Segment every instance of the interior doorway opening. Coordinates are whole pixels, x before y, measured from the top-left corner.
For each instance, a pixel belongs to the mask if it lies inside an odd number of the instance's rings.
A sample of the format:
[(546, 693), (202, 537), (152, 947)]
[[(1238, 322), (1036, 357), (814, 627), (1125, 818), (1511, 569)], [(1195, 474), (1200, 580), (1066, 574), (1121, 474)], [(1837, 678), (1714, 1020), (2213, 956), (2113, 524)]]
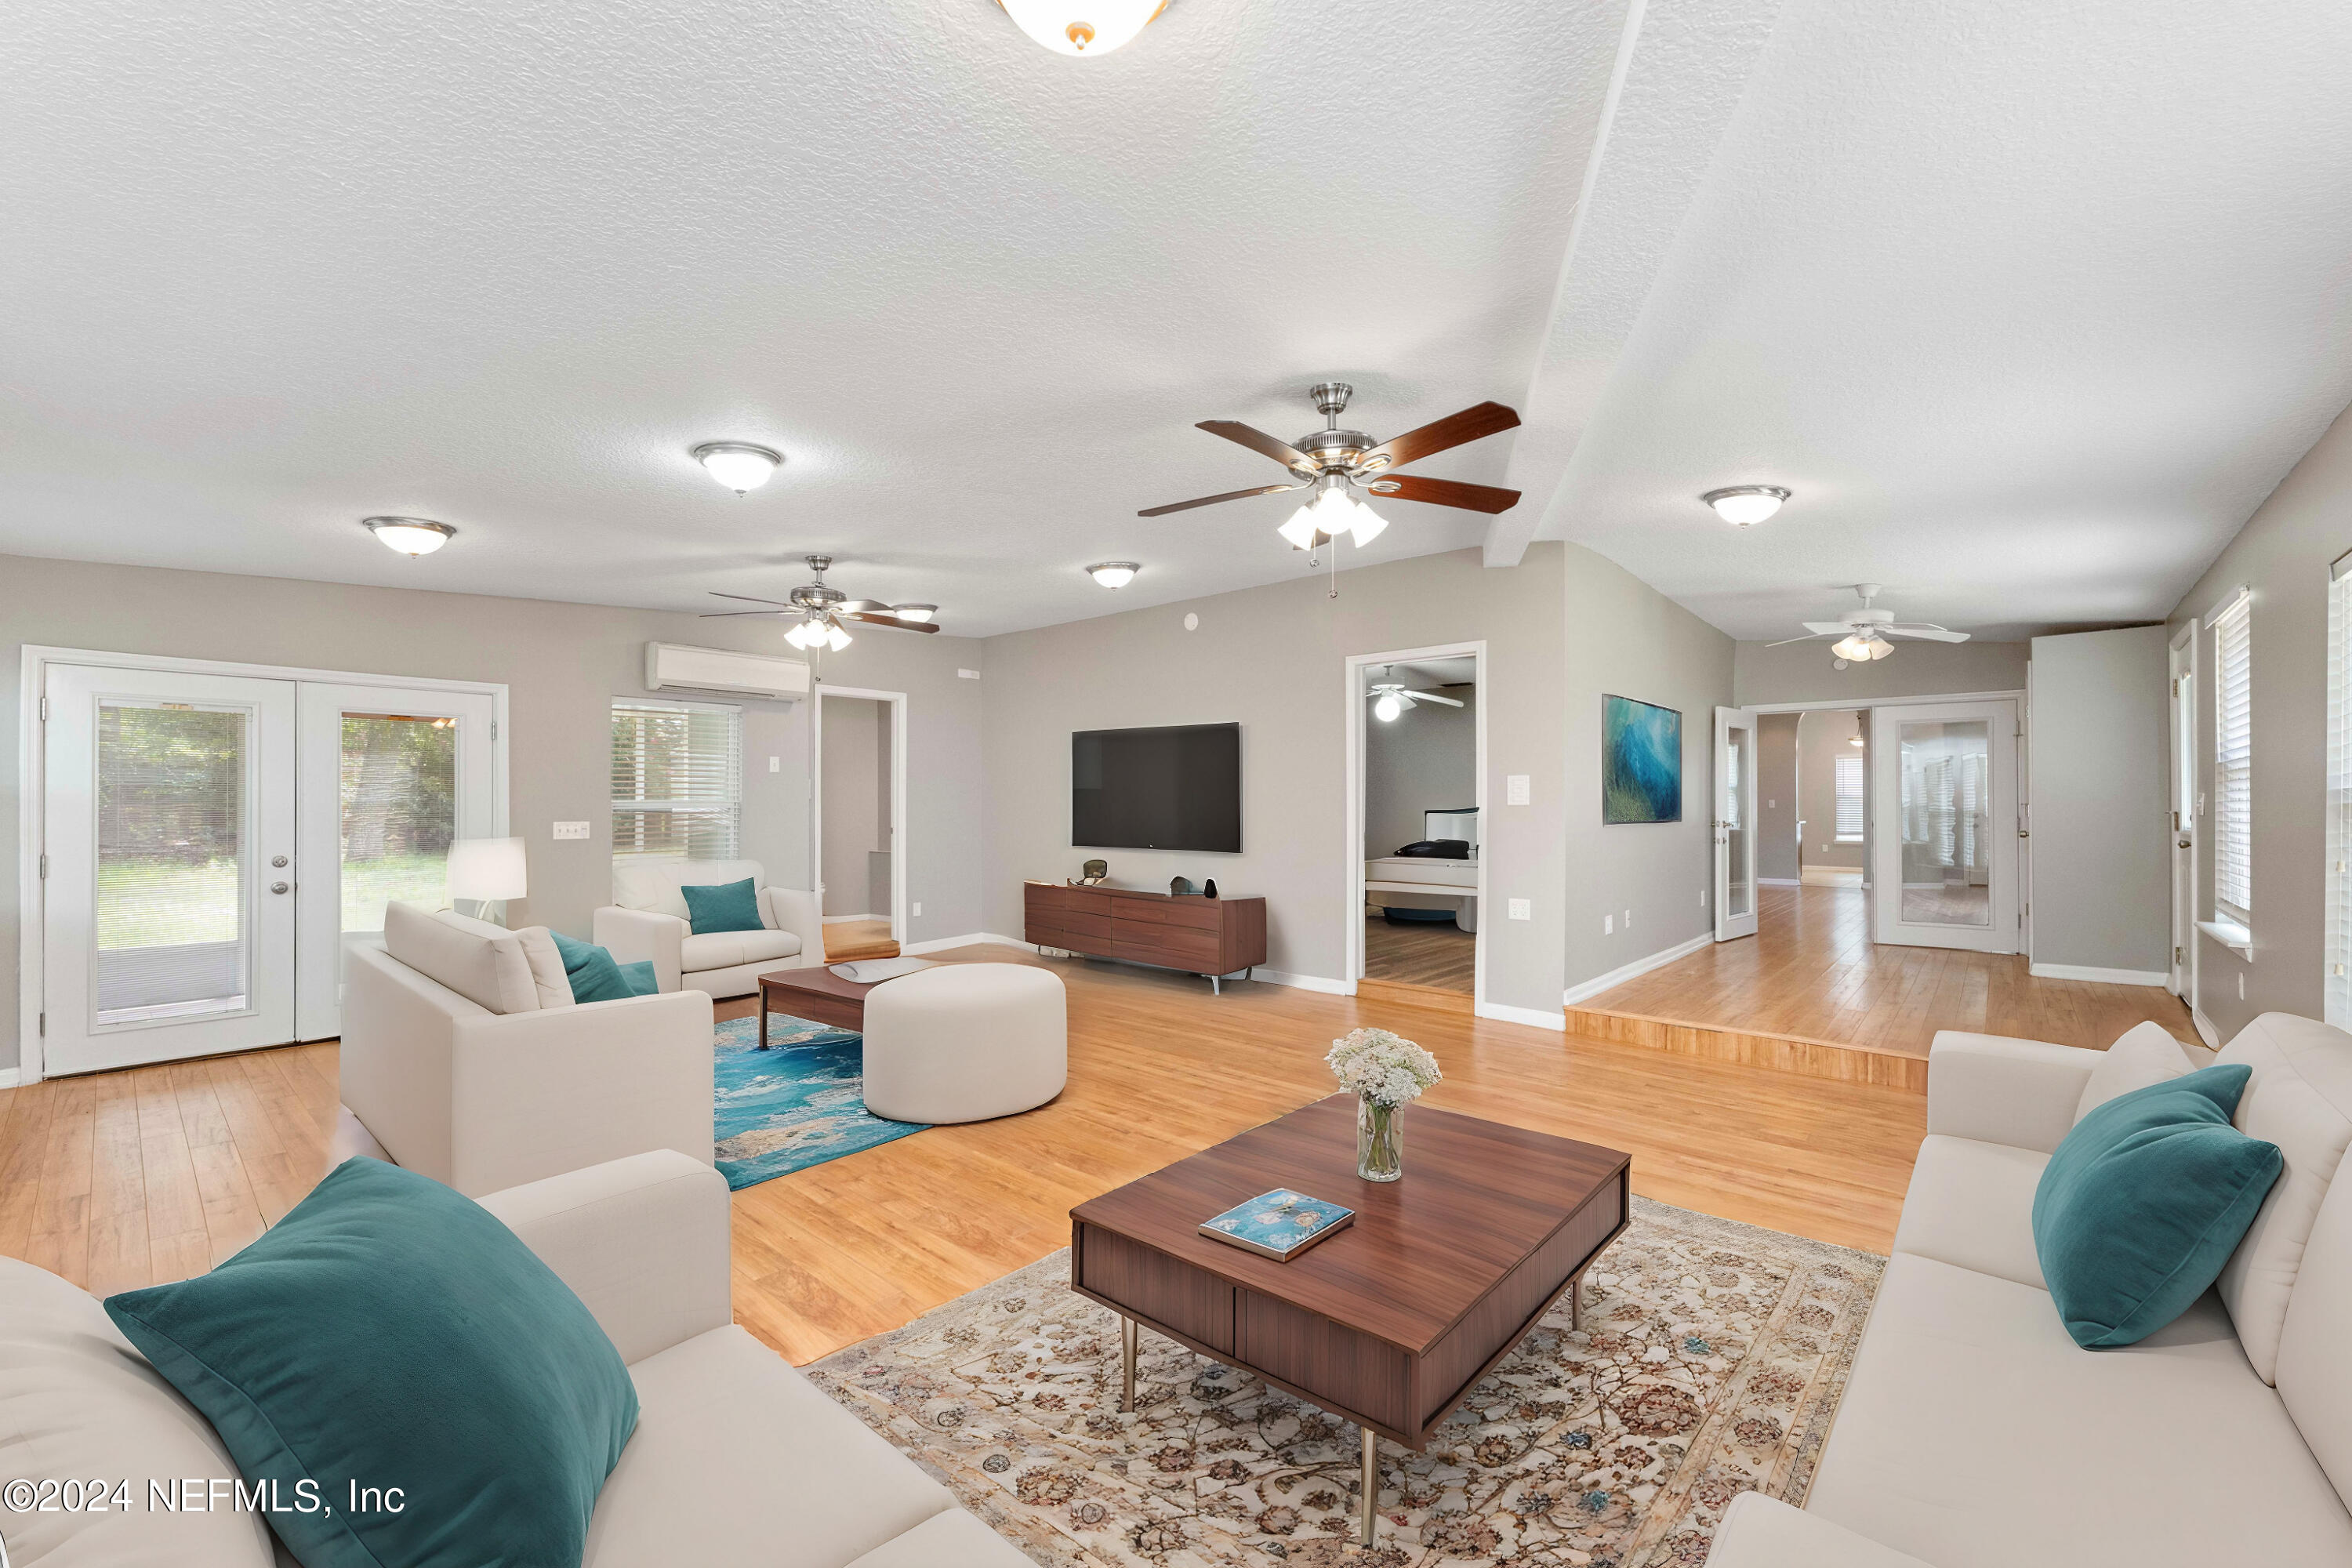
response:
[(821, 687), (815, 696), (811, 841), (812, 879), (820, 900), (828, 957), (836, 960), (896, 955), (908, 937), (906, 799), (906, 694), (859, 689)]
[(1349, 850), (1352, 868), (1349, 936), (1349, 978), (1359, 985), (1392, 989), (1423, 1004), (1474, 1010), (1481, 993), (1485, 826), (1483, 645), (1468, 644), (1349, 658)]

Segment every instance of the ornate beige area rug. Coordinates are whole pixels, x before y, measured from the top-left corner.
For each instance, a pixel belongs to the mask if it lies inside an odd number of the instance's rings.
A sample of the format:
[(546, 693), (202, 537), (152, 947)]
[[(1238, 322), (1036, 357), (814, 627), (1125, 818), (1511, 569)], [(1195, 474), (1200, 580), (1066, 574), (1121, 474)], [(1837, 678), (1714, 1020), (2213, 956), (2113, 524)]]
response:
[(1722, 1510), (1745, 1489), (1802, 1503), (1885, 1261), (1876, 1257), (1635, 1198), (1633, 1224), (1586, 1276), (1583, 1331), (1570, 1331), (1565, 1300), (1475, 1391), (1421, 1454), (1381, 1444), (1380, 1541), (1368, 1552), (1354, 1542), (1360, 1438), (1355, 1426), (1145, 1331), (1135, 1415), (1118, 1413), (1118, 1319), (1068, 1289), (1066, 1251), (805, 1369), (827, 1392), (944, 1481), (966, 1505), (1045, 1564), (1421, 1567), (1441, 1563), (1622, 1568), (1702, 1563)]

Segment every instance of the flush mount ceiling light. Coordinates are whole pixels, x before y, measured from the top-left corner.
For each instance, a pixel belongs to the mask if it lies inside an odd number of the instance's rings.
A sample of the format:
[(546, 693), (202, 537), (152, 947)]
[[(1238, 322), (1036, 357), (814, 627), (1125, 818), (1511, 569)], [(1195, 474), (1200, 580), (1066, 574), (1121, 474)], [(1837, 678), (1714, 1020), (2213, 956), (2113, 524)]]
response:
[(394, 551), (414, 557), (428, 554), (443, 547), (457, 531), (451, 525), (425, 519), (394, 516), (376, 516), (363, 519), (362, 523), (383, 544)]
[(1792, 494), (1789, 489), (1776, 486), (1740, 486), (1716, 489), (1706, 493), (1700, 499), (1708, 505), (1726, 521), (1740, 527), (1751, 526), (1772, 517)]
[(715, 479), (740, 495), (764, 485), (784, 460), (781, 454), (763, 447), (737, 443), (708, 443), (693, 448), (691, 455), (704, 466)]
[(1034, 41), (1055, 52), (1069, 56), (1092, 57), (1109, 53), (1134, 38), (1164, 9), (1169, 0), (998, 0), (1001, 6), (1021, 30)]
[(929, 622), (938, 610), (938, 605), (931, 604), (908, 603), (891, 605), (891, 613), (898, 618), (920, 624)]
[(1105, 562), (1084, 568), (1097, 584), (1108, 589), (1121, 588), (1133, 580), (1139, 570), (1139, 563), (1132, 562)]

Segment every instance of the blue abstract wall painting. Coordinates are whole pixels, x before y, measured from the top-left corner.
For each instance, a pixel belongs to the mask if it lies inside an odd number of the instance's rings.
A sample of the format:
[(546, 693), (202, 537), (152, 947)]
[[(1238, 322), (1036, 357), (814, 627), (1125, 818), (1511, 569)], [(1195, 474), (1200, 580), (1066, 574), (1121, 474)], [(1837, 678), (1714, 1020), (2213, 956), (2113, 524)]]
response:
[(1604, 825), (1675, 823), (1682, 819), (1682, 716), (1679, 711), (1622, 697), (1604, 695), (1601, 755)]

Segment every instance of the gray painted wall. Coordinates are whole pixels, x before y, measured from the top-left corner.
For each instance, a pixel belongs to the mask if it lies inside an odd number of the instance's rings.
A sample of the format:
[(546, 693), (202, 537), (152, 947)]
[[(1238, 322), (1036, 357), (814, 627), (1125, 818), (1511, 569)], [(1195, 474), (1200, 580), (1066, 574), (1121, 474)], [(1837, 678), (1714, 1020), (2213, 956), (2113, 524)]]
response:
[(2024, 689), (2028, 643), (1970, 641), (1962, 645), (1902, 640), (1893, 657), (1835, 670), (1828, 638), (1774, 647), (1758, 641), (1737, 644), (1734, 681), (1739, 704), (1874, 699)]
[[(2211, 785), (2213, 638), (2200, 618), (2240, 584), (2251, 588), (2252, 963), (2199, 933), (2199, 1005), (2225, 1041), (2261, 1012), (2285, 1011), (2317, 1018), (2324, 1016), (2326, 720), (2329, 568), (2352, 545), (2352, 415), (2341, 416), (2273, 492), (2172, 613), (2169, 630), (2175, 635), (2193, 622), (2199, 624), (2198, 786), (2209, 807)], [(2210, 814), (2200, 819), (2200, 916), (2211, 918)]]
[(1370, 717), (1367, 703), (1365, 792), (1366, 856), (1387, 856), (1402, 846), (1423, 838), (1424, 811), (1469, 805), (1475, 801), (1475, 687), (1468, 683), (1429, 689), (1465, 702), (1460, 710), (1423, 702), (1391, 723)]
[(1862, 721), (1855, 710), (1836, 710), (1806, 712), (1801, 715), (1798, 747), (1801, 798), (1805, 826), (1801, 856), (1801, 865), (1860, 869), (1864, 865), (1864, 845), (1835, 843), (1835, 758), (1842, 754), (1863, 755), (1862, 750), (1850, 745), (1851, 738), (1863, 732)]
[(2036, 637), (2031, 644), (2033, 671), (2030, 771), (2033, 859), (2032, 958), (2035, 963), (2153, 973), (2160, 976), (2168, 969), (2170, 879), (2167, 761), (2168, 630), (2161, 626)]
[(1794, 882), (1801, 874), (1796, 825), (1800, 817), (1797, 739), (1799, 716), (1795, 714), (1763, 714), (1758, 720), (1759, 784), (1757, 874), (1759, 879)]
[(889, 910), (871, 909), (867, 858), (871, 851), (887, 847), (888, 824), (887, 746), (887, 722), (885, 705), (871, 700), (828, 696), (824, 701), (822, 861), (825, 888), (823, 913), (827, 916), (873, 914), (887, 917)]
[[(510, 813), (513, 831), (528, 840), (531, 897), (512, 905), (509, 919), (586, 936), (591, 910), (609, 899), (608, 701), (615, 695), (643, 695), (643, 644), (651, 640), (785, 652), (774, 625), (534, 601), (0, 556), (0, 648), (11, 675), (0, 687), (0, 774), (9, 796), (0, 818), (0, 1069), (16, 1065), (18, 901), (19, 668), (22, 645), (32, 644), (371, 673), (507, 682), (510, 689)], [(910, 693), (910, 900), (925, 900), (911, 940), (967, 932), (981, 926), (978, 840), (982, 685), (955, 674), (985, 664), (981, 642), (870, 628), (820, 667), (824, 679)], [(809, 885), (807, 705), (746, 701), (745, 854), (761, 860), (773, 881)], [(549, 826), (556, 818), (591, 821), (591, 840), (553, 843)], [(420, 581), (430, 581), (430, 560), (415, 564)]]

